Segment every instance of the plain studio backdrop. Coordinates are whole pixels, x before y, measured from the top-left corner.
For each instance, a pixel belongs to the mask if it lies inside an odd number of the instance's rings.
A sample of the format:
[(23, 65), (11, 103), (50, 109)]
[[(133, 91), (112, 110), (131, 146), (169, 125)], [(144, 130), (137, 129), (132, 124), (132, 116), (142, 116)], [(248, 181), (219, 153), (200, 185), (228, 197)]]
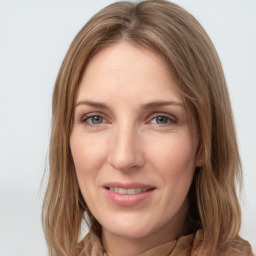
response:
[[(40, 187), (46, 163), (50, 130), (51, 110), (51, 96), (56, 76), (67, 49), (76, 34), (90, 17), (103, 7), (114, 1), (102, 0), (91, 1), (83, 0), (5, 0), (0, 0), (0, 139), (0, 254), (6, 256), (42, 256), (47, 255), (46, 246), (41, 226), (41, 208), (45, 184)], [(255, 168), (256, 148), (256, 54), (256, 0), (217, 0), (213, 1), (199, 0), (176, 0), (176, 2), (189, 11), (199, 20), (210, 36), (216, 47), (223, 65), (230, 93), (236, 124), (240, 149), (244, 170), (244, 192), (241, 199), (243, 214), (242, 236), (250, 242), (256, 250), (256, 172)]]

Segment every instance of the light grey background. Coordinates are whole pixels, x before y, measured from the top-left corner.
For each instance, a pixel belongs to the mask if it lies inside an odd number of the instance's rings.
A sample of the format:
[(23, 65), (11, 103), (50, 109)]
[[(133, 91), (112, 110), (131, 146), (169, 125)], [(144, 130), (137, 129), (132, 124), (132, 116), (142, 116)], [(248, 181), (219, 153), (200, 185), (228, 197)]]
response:
[[(45, 168), (50, 130), (51, 106), (51, 96), (55, 79), (62, 60), (71, 41), (86, 21), (96, 12), (104, 6), (114, 1), (100, 0), (95, 1), (75, 0), (0, 0), (0, 151), (0, 255), (9, 256), (47, 255), (46, 248), (40, 221), (41, 207), (44, 190), (44, 184), (40, 190), (41, 179)], [(251, 242), (255, 251), (256, 247), (256, 172), (255, 167), (256, 149), (256, 74), (256, 0), (217, 0), (213, 1), (199, 0), (174, 0), (189, 11), (199, 20), (211, 37), (221, 58), (230, 92), (237, 128), (240, 149), (244, 170), (244, 194), (242, 198), (243, 217), (242, 236)]]

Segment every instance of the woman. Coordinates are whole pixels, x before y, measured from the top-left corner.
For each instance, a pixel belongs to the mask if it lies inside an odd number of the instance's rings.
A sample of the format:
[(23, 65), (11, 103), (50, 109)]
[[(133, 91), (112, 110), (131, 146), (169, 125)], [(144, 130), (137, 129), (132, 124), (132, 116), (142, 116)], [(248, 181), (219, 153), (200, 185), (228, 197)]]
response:
[[(231, 108), (222, 68), (213, 44), (199, 23), (186, 11), (174, 4), (160, 0), (150, 0), (137, 3), (123, 2), (112, 4), (98, 13), (83, 27), (70, 46), (57, 77), (53, 95), (52, 130), (50, 146), (50, 175), (43, 208), (43, 223), (50, 255), (182, 255), (252, 255), (250, 245), (239, 237), (241, 221), (241, 213), (236, 191), (236, 181), (241, 182), (242, 175)], [(90, 230), (86, 237), (78, 243), (78, 236), (81, 222), (85, 215)]]

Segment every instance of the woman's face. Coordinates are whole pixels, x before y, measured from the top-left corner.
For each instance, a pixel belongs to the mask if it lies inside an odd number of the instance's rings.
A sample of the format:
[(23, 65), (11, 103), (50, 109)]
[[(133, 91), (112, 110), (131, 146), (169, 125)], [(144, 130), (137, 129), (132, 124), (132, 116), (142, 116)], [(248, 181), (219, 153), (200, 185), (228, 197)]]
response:
[(183, 102), (181, 97), (177, 90), (175, 80), (163, 59), (155, 52), (137, 45), (122, 41), (106, 48), (97, 53), (92, 59), (86, 69), (79, 88), (76, 102), (74, 123), (70, 139), (70, 144), (79, 185), (83, 196), (91, 212), (103, 227), (103, 232), (108, 235), (130, 238), (139, 238), (155, 236), (159, 241), (168, 235), (167, 239), (174, 238), (181, 231), (187, 209), (186, 197), (191, 184), (195, 168), (197, 164), (196, 157), (198, 139), (192, 136)]

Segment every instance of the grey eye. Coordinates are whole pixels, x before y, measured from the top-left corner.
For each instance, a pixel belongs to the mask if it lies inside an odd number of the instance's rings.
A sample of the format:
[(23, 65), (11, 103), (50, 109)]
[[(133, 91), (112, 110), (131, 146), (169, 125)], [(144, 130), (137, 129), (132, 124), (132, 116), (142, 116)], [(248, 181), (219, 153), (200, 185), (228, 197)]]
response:
[(169, 118), (164, 116), (158, 116), (153, 119), (155, 119), (154, 123), (159, 124), (167, 124), (169, 120)]
[(91, 116), (87, 118), (86, 117), (86, 122), (91, 123), (89, 124), (95, 125), (103, 123), (103, 119), (104, 121), (103, 117), (99, 116), (98, 116), (94, 115), (96, 116)]
[(167, 124), (169, 120), (169, 118), (165, 116), (157, 116), (156, 119), (156, 123), (159, 124)]

